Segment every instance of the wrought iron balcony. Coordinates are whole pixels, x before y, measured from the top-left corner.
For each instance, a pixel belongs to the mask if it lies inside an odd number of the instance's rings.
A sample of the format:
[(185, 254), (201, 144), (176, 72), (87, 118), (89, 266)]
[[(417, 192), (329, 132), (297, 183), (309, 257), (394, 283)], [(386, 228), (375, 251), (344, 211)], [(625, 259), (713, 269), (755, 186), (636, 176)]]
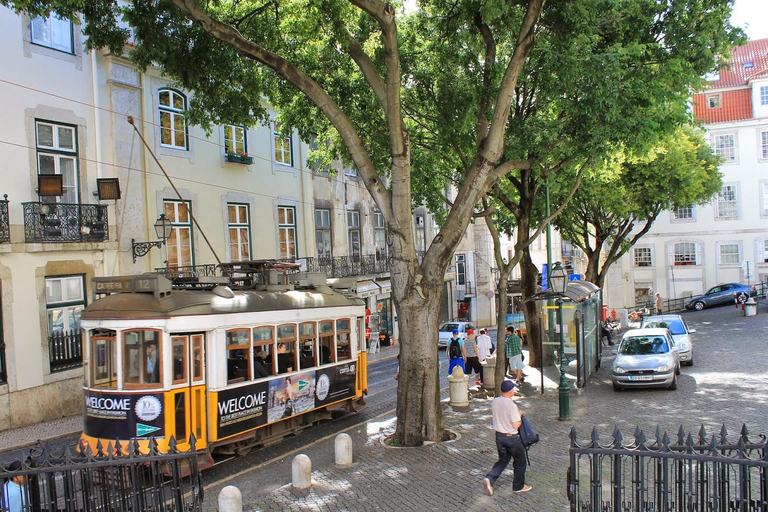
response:
[(89, 205), (58, 203), (35, 203), (22, 203), (24, 213), (25, 239), (26, 243), (45, 242), (75, 243), (80, 242), (103, 242), (108, 240), (108, 220), (107, 205)]
[(391, 268), (390, 260), (379, 257), (375, 255), (366, 255), (362, 256), (321, 257), (313, 258), (306, 258), (308, 271), (325, 273), (327, 277), (332, 278), (353, 277), (357, 276), (382, 274), (389, 273)]
[(5, 200), (0, 200), (0, 243), (10, 243), (10, 225), (8, 205), (7, 195), (4, 195)]

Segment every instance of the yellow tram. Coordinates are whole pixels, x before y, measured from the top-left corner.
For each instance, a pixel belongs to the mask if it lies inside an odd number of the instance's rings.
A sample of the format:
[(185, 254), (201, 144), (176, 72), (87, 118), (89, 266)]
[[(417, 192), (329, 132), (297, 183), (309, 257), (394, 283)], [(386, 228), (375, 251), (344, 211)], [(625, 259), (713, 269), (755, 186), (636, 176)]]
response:
[(327, 417), (336, 409), (359, 410), (367, 390), (365, 330), (365, 308), (362, 301), (326, 286), (324, 275), (301, 273), (285, 274), (274, 271), (260, 272), (258, 281), (239, 280), (240, 290), (225, 278), (188, 279), (181, 290), (160, 274), (93, 279), (95, 294), (108, 294), (88, 305), (80, 317), (84, 336), (85, 369), (83, 442), (95, 450), (96, 444), (137, 439), (144, 449), (150, 438), (155, 438), (163, 450), (173, 435), (181, 449), (188, 449), (190, 435), (194, 435), (202, 469), (213, 464), (212, 453), (244, 453), (256, 446), (269, 444)]

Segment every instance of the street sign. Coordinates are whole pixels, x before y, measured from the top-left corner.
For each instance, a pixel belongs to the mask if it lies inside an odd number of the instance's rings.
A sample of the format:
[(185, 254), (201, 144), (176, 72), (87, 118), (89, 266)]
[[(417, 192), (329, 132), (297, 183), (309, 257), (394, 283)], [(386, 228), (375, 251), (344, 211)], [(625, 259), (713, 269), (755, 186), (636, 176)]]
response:
[(754, 266), (753, 261), (749, 260), (745, 260), (742, 264), (742, 269), (744, 273), (746, 279), (750, 279), (753, 275), (754, 270)]

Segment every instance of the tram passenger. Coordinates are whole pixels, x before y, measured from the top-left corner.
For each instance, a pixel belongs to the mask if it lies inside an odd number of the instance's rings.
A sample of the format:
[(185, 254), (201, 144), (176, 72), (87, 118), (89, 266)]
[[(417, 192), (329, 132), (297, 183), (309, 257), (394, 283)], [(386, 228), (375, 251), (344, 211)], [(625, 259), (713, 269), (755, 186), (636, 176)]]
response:
[(156, 343), (150, 343), (146, 349), (147, 357), (146, 374), (146, 383), (159, 383), (159, 367), (157, 357)]
[(269, 376), (269, 372), (264, 365), (264, 361), (265, 361), (264, 357), (267, 352), (260, 352), (255, 356), (254, 362), (255, 378), (263, 378)]
[(181, 345), (175, 345), (174, 348), (174, 379), (176, 381), (185, 379), (185, 365), (184, 354), (183, 349), (185, 348)]
[(293, 371), (293, 353), (287, 351), (287, 345), (284, 343), (279, 343), (277, 352), (278, 366), (278, 373), (285, 373)]

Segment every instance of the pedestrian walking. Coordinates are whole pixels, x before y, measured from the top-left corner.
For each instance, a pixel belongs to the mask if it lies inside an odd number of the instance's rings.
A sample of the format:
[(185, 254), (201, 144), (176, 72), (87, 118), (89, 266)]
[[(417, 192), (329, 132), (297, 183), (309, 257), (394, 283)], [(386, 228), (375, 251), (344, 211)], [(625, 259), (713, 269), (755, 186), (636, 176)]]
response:
[(465, 364), (466, 368), (466, 375), (470, 377), (473, 372), (475, 373), (475, 385), (480, 385), (482, 376), (482, 367), (480, 363), (479, 355), (476, 338), (475, 338), (473, 330), (469, 329), (467, 332), (467, 336), (464, 342), (464, 347), (466, 356), (466, 360)]
[[(9, 479), (3, 486), (3, 502), (7, 508), (3, 510), (10, 512), (23, 512), (27, 503), (24, 487), (24, 475), (16, 475)], [(10, 471), (21, 471), (21, 462), (15, 459), (5, 468)]]
[(510, 375), (513, 371), (515, 375), (515, 382), (520, 383), (524, 378), (522, 371), (524, 367), (522, 349), (522, 339), (516, 334), (515, 334), (512, 327), (508, 326), (505, 331), (506, 332), (505, 345)]
[(449, 357), (449, 363), (448, 374), (451, 375), (454, 367), (459, 365), (466, 375), (465, 359), (466, 361), (466, 354), (464, 346), (464, 342), (459, 335), (458, 329), (454, 329), (452, 332), (453, 336), (449, 339), (447, 349)]
[(526, 460), (526, 453), (518, 432), (522, 420), (520, 410), (512, 399), (515, 393), (516, 386), (512, 381), (506, 380), (501, 385), (501, 395), (493, 399), (492, 406), (492, 419), (498, 456), (498, 460), (484, 479), (484, 489), (489, 495), (493, 495), (494, 485), (499, 477), (512, 459), (513, 462), (513, 492), (520, 493), (531, 491), (532, 487), (525, 484)]
[(659, 293), (656, 293), (655, 296), (656, 314), (658, 315), (662, 315), (663, 313), (663, 302), (661, 297)]

